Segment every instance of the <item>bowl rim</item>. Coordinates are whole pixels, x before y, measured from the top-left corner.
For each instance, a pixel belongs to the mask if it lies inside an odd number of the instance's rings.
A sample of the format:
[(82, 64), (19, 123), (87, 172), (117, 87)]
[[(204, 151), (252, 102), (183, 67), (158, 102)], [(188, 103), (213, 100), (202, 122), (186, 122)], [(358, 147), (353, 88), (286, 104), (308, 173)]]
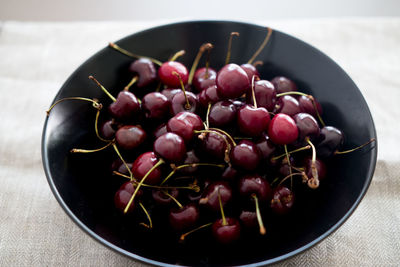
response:
[[(239, 265), (235, 265), (250, 267), (270, 265), (293, 257), (315, 246), (334, 232), (342, 225), (343, 225), (354, 212), (364, 197), (371, 183), (376, 167), (378, 147), (378, 143), (376, 129), (371, 112), (365, 99), (358, 87), (348, 74), (344, 71), (342, 67), (320, 50), (312, 45), (301, 40), (296, 37), (272, 28), (274, 32), (285, 35), (306, 46), (315, 52), (326, 58), (339, 68), (348, 78), (359, 92), (361, 97), (367, 105), (368, 114), (372, 124), (372, 132), (375, 139), (374, 147), (370, 150), (372, 159), (371, 165), (367, 174), (367, 179), (363, 186), (359, 195), (353, 204), (345, 214), (338, 222), (331, 226), (328, 230), (312, 241), (294, 250), (277, 257), (254, 263)], [(177, 266), (176, 265), (150, 259), (125, 250), (117, 246), (103, 238), (88, 227), (73, 213), (64, 201), (57, 189), (51, 174), (46, 147), (46, 133), (49, 116), (46, 116), (43, 128), (41, 142), (41, 149), (42, 163), (47, 180), (56, 199), (64, 211), (72, 220), (76, 224), (85, 232), (96, 241), (122, 255), (139, 261), (148, 264), (167, 267)], [(218, 24), (233, 23), (253, 27), (265, 28), (266, 26), (248, 22), (241, 21), (219, 20), (185, 20), (181, 21), (164, 24), (134, 32), (114, 42), (118, 43), (136, 35), (141, 34), (158, 29), (185, 24), (206, 23), (220, 23)], [(53, 104), (61, 93), (65, 85), (71, 80), (73, 76), (80, 71), (83, 66), (108, 48), (104, 47), (81, 63), (78, 68), (73, 71), (58, 91), (52, 102)]]

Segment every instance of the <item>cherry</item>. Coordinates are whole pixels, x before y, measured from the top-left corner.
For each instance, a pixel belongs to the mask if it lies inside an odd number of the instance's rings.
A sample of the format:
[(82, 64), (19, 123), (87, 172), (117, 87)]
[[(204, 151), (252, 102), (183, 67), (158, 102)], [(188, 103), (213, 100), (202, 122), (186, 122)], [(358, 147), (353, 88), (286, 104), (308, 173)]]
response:
[(173, 115), (177, 114), (180, 112), (184, 111), (188, 111), (194, 113), (195, 113), (197, 109), (198, 101), (197, 96), (191, 92), (183, 92), (181, 91), (174, 95), (171, 101), (171, 111)]
[(282, 186), (279, 186), (273, 190), (273, 197), (271, 201), (271, 207), (274, 212), (278, 214), (285, 214), (289, 212), (293, 206), (294, 202), (294, 195), (292, 191), (286, 187)]
[(168, 161), (173, 163), (177, 163), (182, 161), (185, 155), (186, 151), (186, 147), (183, 138), (176, 134), (168, 132), (162, 135), (155, 140), (153, 147), (155, 153), (164, 159)]
[[(153, 190), (152, 191), (152, 197), (154, 201), (158, 204), (163, 206), (168, 205), (172, 202), (173, 202), (172, 198), (165, 193), (165, 190), (161, 189), (155, 189)], [(175, 198), (177, 198), (178, 197), (179, 191), (178, 189), (172, 189), (168, 191), (168, 195), (169, 194)]]
[(167, 127), (168, 126), (164, 123), (160, 124), (153, 132), (153, 135), (155, 139), (156, 139), (162, 135), (168, 132)]
[(225, 159), (225, 157), (228, 146), (225, 135), (213, 132), (209, 132), (204, 138), (202, 141), (200, 146), (202, 151), (209, 156), (210, 156), (216, 159), (223, 160)]
[[(326, 176), (327, 170), (326, 172), (326, 167), (325, 163), (321, 160), (317, 158), (316, 158), (315, 162), (315, 166), (317, 170), (319, 180), (323, 180)], [(313, 177), (312, 170), (312, 158), (310, 157), (306, 157), (304, 161), (305, 168), (305, 172), (308, 178), (312, 178)]]
[(187, 194), (188, 199), (193, 202), (197, 202), (201, 199), (204, 189), (208, 187), (209, 184), (211, 184), (211, 181), (209, 179), (205, 179), (205, 180), (200, 182), (199, 187), (200, 185), (200, 189), (199, 192), (191, 191)]
[(212, 183), (206, 187), (201, 198), (199, 203), (203, 205), (208, 209), (212, 211), (217, 212), (220, 208), (219, 200), (219, 196), (220, 194), (221, 201), (221, 205), (224, 206), (233, 199), (232, 190), (228, 182), (222, 181), (218, 181)]
[(126, 120), (130, 119), (136, 115), (139, 111), (140, 109), (140, 105), (138, 100), (134, 94), (128, 91), (121, 91), (118, 95), (116, 99), (116, 101), (109, 105), (109, 111), (112, 117), (119, 120)]
[(223, 101), (220, 101), (211, 106), (211, 108), (209, 114), (209, 121), (210, 125), (215, 127), (222, 128), (229, 125), (231, 123), (236, 119), (236, 109), (234, 105), (231, 101), (227, 100)]
[[(133, 184), (132, 182), (128, 181), (122, 185), (116, 193), (114, 197), (114, 203), (116, 207), (116, 208), (122, 212), (124, 212), (124, 211), (132, 196), (136, 188)], [(132, 202), (127, 212), (130, 213), (135, 209), (135, 202)], [(143, 191), (139, 190), (137, 194), (139, 198), (143, 193)]]
[(119, 158), (112, 162), (111, 169), (112, 171), (116, 171), (120, 173), (125, 175), (129, 175), (130, 174), (128, 169), (126, 168), (128, 167), (130, 170), (132, 167), (132, 163), (127, 163), (127, 166), (126, 166)]
[(145, 140), (147, 136), (146, 132), (141, 128), (142, 127), (136, 126), (127, 125), (118, 129), (115, 136), (117, 144), (122, 148), (126, 150), (130, 150), (135, 148), (142, 144)]
[(320, 132), (320, 129), (318, 123), (313, 116), (307, 113), (297, 113), (293, 118), (295, 122), (298, 129), (299, 133), (298, 139), (302, 141), (303, 140), (307, 137), (311, 138), (309, 139), (314, 139), (319, 136)]
[(298, 129), (294, 120), (288, 115), (280, 113), (274, 116), (269, 125), (268, 131), (268, 135), (273, 143), (280, 145), (284, 145), (289, 144), (295, 141), (298, 137)]
[(314, 101), (317, 108), (319, 114), (322, 115), (322, 108), (320, 104), (316, 99), (312, 100), (309, 97), (302, 95), (300, 96), (299, 96), (297, 100), (298, 100), (300, 108), (301, 108), (302, 112), (310, 114), (315, 117), (317, 117), (317, 115), (313, 102)]
[(255, 136), (253, 137), (259, 136), (268, 129), (268, 125), (270, 121), (270, 116), (268, 112), (265, 108), (260, 108), (254, 107), (247, 105), (243, 106), (238, 112), (237, 117), (237, 123), (241, 132), (249, 136)]
[(181, 119), (187, 121), (193, 125), (194, 130), (201, 130), (204, 126), (203, 127), (203, 122), (200, 116), (194, 113), (190, 112), (181, 112), (176, 115), (176, 116)]
[[(183, 163), (184, 165), (189, 164), (199, 163), (200, 161), (200, 160), (196, 155), (194, 150), (191, 150), (186, 153)], [(190, 166), (192, 167), (188, 167), (180, 169), (179, 171), (184, 174), (192, 174), (196, 172), (198, 168), (198, 166)]]
[(192, 139), (194, 134), (194, 130), (198, 130), (202, 129), (203, 125), (201, 118), (196, 114), (189, 112), (180, 112), (168, 121), (167, 126), (167, 131), (175, 133), (179, 135), (187, 142), (188, 142)]
[(320, 134), (319, 141), (316, 147), (317, 151), (317, 155), (322, 158), (326, 158), (332, 156), (339, 148), (343, 143), (344, 141), (344, 137), (342, 131), (332, 126), (326, 126), (321, 129)]
[(198, 207), (194, 204), (193, 203), (185, 205), (179, 208), (172, 208), (169, 214), (169, 221), (172, 228), (178, 231), (182, 231), (191, 227), (194, 226), (199, 219), (200, 216)]
[(249, 80), (251, 80), (253, 76), (257, 76), (259, 77), (260, 75), (258, 71), (255, 67), (254, 65), (247, 63), (240, 65), (240, 67), (245, 71), (247, 75)]
[(275, 108), (275, 113), (282, 113), (286, 114), (290, 116), (294, 116), (296, 114), (301, 112), (301, 109), (298, 101), (293, 97), (289, 95), (285, 95), (278, 98)]
[(241, 232), (239, 221), (234, 218), (228, 217), (226, 218), (225, 219), (225, 224), (223, 219), (219, 219), (215, 222), (213, 223), (212, 227), (212, 231), (214, 236), (219, 243), (226, 244), (232, 243), (240, 238), (240, 230)]
[(292, 91), (297, 91), (298, 89), (296, 84), (291, 80), (286, 77), (281, 76), (277, 76), (271, 80), (271, 82), (274, 86), (277, 92), (278, 93), (282, 93)]
[[(153, 152), (146, 152), (142, 154), (136, 159), (132, 165), (132, 171), (133, 177), (139, 181), (149, 172), (151, 168), (152, 168), (156, 165), (159, 160), (155, 153)], [(147, 184), (158, 184), (160, 181), (161, 175), (161, 171), (160, 167), (157, 167), (147, 176), (146, 181)]]
[(167, 85), (169, 87), (175, 88), (180, 86), (180, 82), (179, 78), (175, 75), (173, 74), (174, 72), (178, 73), (181, 78), (183, 83), (185, 84), (188, 82), (188, 78), (189, 74), (187, 69), (182, 63), (174, 61), (168, 61), (163, 63), (160, 67), (158, 71), (158, 75), (163, 84)]
[(226, 65), (217, 73), (216, 82), (218, 95), (222, 98), (235, 98), (239, 97), (245, 93), (250, 86), (250, 82), (246, 73), (241, 67), (236, 64), (231, 63)]
[[(276, 100), (276, 91), (273, 85), (273, 84), (266, 80), (259, 80), (255, 82), (254, 89), (255, 96), (257, 104), (257, 106), (266, 108), (269, 111), (273, 111), (275, 106)], [(246, 94), (246, 102), (254, 106), (254, 102), (251, 93), (247, 93), (249, 94)]]
[(255, 211), (252, 211), (242, 210), (240, 214), (239, 218), (242, 224), (247, 228), (254, 228), (258, 226), (257, 216)]
[(142, 107), (146, 118), (159, 120), (165, 117), (169, 111), (170, 106), (170, 102), (169, 102), (167, 97), (164, 95), (158, 92), (152, 92), (145, 95), (142, 100)]
[(107, 120), (100, 126), (99, 130), (100, 136), (106, 139), (108, 139), (110, 140), (114, 138), (116, 131), (116, 125), (114, 121), (115, 120)]
[(233, 166), (247, 170), (251, 171), (256, 169), (257, 168), (259, 164), (261, 159), (260, 154), (256, 145), (252, 142), (248, 140), (242, 140), (231, 150), (230, 157)]
[(238, 171), (234, 168), (232, 166), (228, 165), (223, 172), (221, 176), (221, 178), (227, 180), (227, 181), (231, 181), (235, 179), (238, 175)]
[(201, 106), (206, 107), (210, 103), (212, 104), (218, 102), (220, 99), (217, 92), (217, 86), (215, 85), (213, 85), (202, 91), (200, 93), (198, 96), (199, 102)]
[(216, 76), (217, 74), (215, 70), (211, 68), (208, 68), (204, 67), (197, 70), (194, 75), (193, 84), (196, 89), (201, 92), (211, 86), (215, 85), (216, 83)]
[(129, 71), (133, 73), (138, 74), (138, 80), (137, 85), (139, 88), (147, 86), (157, 80), (157, 72), (155, 68), (154, 64), (150, 59), (146, 58), (140, 58), (140, 59), (133, 61), (129, 67)]
[(181, 89), (165, 89), (161, 91), (161, 95), (162, 94), (167, 97), (167, 99), (170, 103), (172, 100), (172, 99), (176, 94), (181, 92)]
[(254, 174), (252, 175), (247, 175), (243, 177), (239, 180), (239, 192), (242, 197), (250, 197), (254, 194), (257, 196), (258, 200), (262, 202), (262, 203), (267, 202), (271, 199), (272, 194), (272, 190), (269, 184), (265, 179), (258, 175)]
[(284, 157), (280, 162), (278, 166), (278, 172), (285, 177), (291, 174), (291, 166), (293, 166), (295, 162), (294, 163), (294, 158), (291, 156), (289, 156), (290, 166), (288, 163), (287, 157)]
[(266, 134), (263, 134), (258, 140), (256, 144), (256, 145), (262, 156), (262, 159), (266, 159), (270, 158), (275, 151), (276, 150), (276, 146), (275, 145)]

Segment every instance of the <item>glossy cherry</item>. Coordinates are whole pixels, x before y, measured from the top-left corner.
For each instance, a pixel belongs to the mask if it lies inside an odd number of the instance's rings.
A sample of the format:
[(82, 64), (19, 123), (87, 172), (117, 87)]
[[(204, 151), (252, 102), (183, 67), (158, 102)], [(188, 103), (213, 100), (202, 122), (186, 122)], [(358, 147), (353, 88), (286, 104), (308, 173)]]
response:
[[(171, 111), (173, 115), (178, 114), (178, 113), (183, 111), (187, 111), (195, 113), (197, 109), (198, 105), (198, 99), (196, 95), (191, 92), (185, 92), (181, 91), (181, 92), (176, 93), (173, 97), (171, 101)], [(189, 106), (188, 106), (186, 101), (185, 94), (187, 98), (189, 102)]]
[[(134, 192), (136, 188), (131, 182), (125, 182), (119, 189), (116, 193), (114, 197), (114, 203), (116, 208), (122, 212), (124, 212), (124, 211)], [(127, 212), (127, 213), (131, 213), (135, 208), (136, 207), (135, 202), (143, 193), (143, 192), (140, 188), (137, 194), (137, 196), (130, 206)]]
[(241, 230), (239, 222), (236, 218), (226, 217), (226, 223), (225, 225), (223, 219), (219, 219), (215, 222), (213, 223), (212, 227), (212, 231), (215, 238), (218, 242), (224, 244), (228, 244), (232, 243), (240, 238), (240, 234)]
[(179, 88), (175, 89), (164, 89), (160, 92), (165, 96), (166, 96), (168, 101), (171, 102), (173, 97), (178, 93), (181, 92), (181, 89), (177, 89)]
[(272, 211), (278, 214), (285, 214), (289, 212), (292, 208), (294, 203), (294, 195), (292, 191), (288, 188), (283, 186), (279, 186), (273, 190), (273, 196), (271, 200), (271, 207)]
[[(152, 197), (156, 204), (164, 206), (173, 203), (173, 201), (171, 197), (164, 193), (166, 191), (164, 190), (159, 189), (156, 189), (152, 190)], [(177, 198), (179, 194), (179, 190), (177, 189), (170, 189), (172, 190), (168, 190), (168, 195), (169, 193), (172, 197)]]
[(186, 205), (181, 208), (173, 208), (170, 210), (169, 217), (169, 221), (172, 228), (177, 231), (182, 231), (190, 228), (194, 226), (199, 219), (200, 216), (198, 206), (192, 203)]
[[(132, 171), (133, 177), (139, 181), (143, 178), (150, 169), (156, 165), (159, 160), (159, 159), (154, 152), (146, 152), (142, 154), (133, 162), (132, 167)], [(146, 184), (157, 184), (160, 182), (161, 174), (161, 168), (157, 167), (147, 176), (146, 180)]]
[[(186, 152), (186, 154), (182, 164), (190, 164), (199, 163), (200, 161), (200, 160), (197, 156), (194, 150), (189, 150), (191, 151)], [(183, 168), (179, 170), (180, 173), (185, 174), (192, 174), (196, 172), (198, 168), (198, 166), (191, 166), (189, 167)]]
[(137, 87), (143, 87), (147, 86), (151, 84), (157, 80), (157, 72), (153, 62), (150, 59), (146, 58), (140, 58), (131, 63), (129, 67), (129, 71), (138, 75)]
[(210, 126), (216, 127), (218, 128), (222, 128), (229, 125), (230, 124), (236, 119), (236, 109), (232, 101), (226, 100), (222, 101), (220, 101), (211, 106), (211, 108), (209, 114), (209, 120)]
[(239, 66), (235, 64), (231, 63), (226, 65), (217, 73), (216, 82), (218, 95), (222, 98), (229, 98), (231, 99), (239, 97), (245, 93), (250, 86), (250, 82), (246, 72)]
[(118, 146), (126, 150), (131, 150), (138, 147), (139, 146), (146, 140), (147, 135), (145, 131), (140, 127), (138, 126), (127, 125), (118, 129), (118, 130), (115, 135), (116, 143), (117, 141)]
[(301, 142), (302, 141), (307, 137), (311, 139), (311, 140), (316, 138), (318, 137), (320, 133), (320, 129), (318, 123), (313, 116), (307, 113), (297, 113), (293, 118), (295, 122), (299, 132), (298, 138)]
[(268, 112), (265, 108), (261, 107), (254, 107), (249, 105), (245, 105), (238, 111), (237, 118), (237, 123), (239, 127), (240, 131), (246, 135), (254, 137), (261, 136), (262, 133), (268, 129), (268, 125), (270, 121), (270, 116)]
[(167, 126), (167, 131), (170, 132), (174, 133), (178, 135), (183, 138), (186, 143), (190, 142), (192, 139), (194, 135), (194, 128), (193, 124), (189, 121), (185, 119), (182, 119), (180, 115), (178, 115), (182, 113), (179, 113), (173, 117), (168, 121)]
[(340, 147), (343, 143), (344, 141), (344, 137), (342, 131), (332, 126), (326, 126), (322, 128), (320, 132), (319, 141), (316, 147), (318, 157), (325, 158), (332, 156)]
[(239, 184), (238, 186), (240, 195), (243, 197), (250, 199), (253, 194), (255, 194), (260, 202), (263, 203), (267, 203), (271, 198), (272, 194), (272, 190), (267, 180), (256, 174), (251, 174), (253, 175), (246, 175), (239, 180)]
[(285, 95), (278, 98), (275, 108), (275, 113), (282, 113), (286, 114), (290, 116), (294, 116), (296, 114), (301, 112), (302, 111), (300, 107), (299, 103), (296, 98), (288, 95)]
[(272, 156), (276, 149), (276, 145), (272, 142), (267, 134), (264, 134), (257, 140), (256, 145), (262, 157), (262, 159), (268, 159)]
[(155, 139), (168, 132), (166, 123), (163, 123), (159, 125), (153, 132), (153, 136)]
[(213, 85), (204, 90), (199, 93), (198, 98), (200, 105), (205, 108), (206, 107), (207, 107), (210, 102), (212, 104), (217, 102), (220, 101), (220, 97), (218, 95), (217, 90), (217, 86), (215, 85)]
[(227, 149), (227, 142), (225, 141), (227, 137), (226, 136), (222, 134), (219, 134), (212, 132), (208, 133), (207, 133), (203, 140), (201, 140), (200, 147), (201, 151), (205, 154), (215, 159), (224, 160), (225, 158), (225, 152)]
[(228, 181), (232, 181), (236, 179), (238, 175), (238, 171), (230, 165), (228, 165), (223, 172), (221, 176), (221, 178)]
[(247, 228), (254, 228), (258, 227), (258, 225), (257, 216), (255, 211), (242, 210), (240, 214), (239, 218), (243, 226)]
[(271, 82), (274, 86), (278, 94), (281, 93), (292, 91), (296, 91), (298, 90), (297, 86), (293, 81), (286, 77), (281, 76), (277, 76), (271, 80)]
[(297, 98), (300, 107), (302, 111), (302, 112), (310, 114), (316, 118), (317, 116), (315, 108), (313, 102), (314, 101), (317, 108), (319, 114), (322, 115), (322, 108), (319, 102), (314, 98), (314, 100), (311, 100), (310, 97), (309, 97), (302, 95)]
[(261, 158), (260, 153), (258, 150), (257, 146), (252, 142), (248, 140), (242, 140), (231, 150), (230, 157), (233, 166), (238, 168), (243, 169), (250, 171), (255, 170), (258, 166), (260, 162)]
[(239, 66), (245, 71), (247, 75), (249, 80), (251, 81), (252, 77), (255, 75), (259, 77), (260, 75), (258, 71), (255, 66), (251, 64), (246, 63)]
[(182, 161), (184, 157), (186, 152), (186, 148), (185, 143), (183, 138), (176, 134), (168, 132), (162, 135), (155, 140), (153, 147), (154, 152), (159, 156), (167, 161), (174, 163), (177, 163)]
[(268, 135), (273, 143), (280, 145), (290, 144), (295, 141), (298, 137), (298, 129), (294, 120), (287, 114), (279, 113), (274, 116), (269, 125), (268, 131)]
[(162, 94), (157, 92), (152, 92), (145, 95), (142, 100), (142, 108), (144, 112), (146, 118), (159, 120), (164, 118), (169, 113), (170, 103), (165, 95)]
[(181, 78), (183, 83), (186, 84), (188, 81), (188, 76), (189, 74), (187, 69), (182, 63), (174, 61), (168, 61), (163, 63), (160, 67), (158, 71), (158, 75), (162, 83), (166, 85), (171, 88), (175, 88), (180, 87), (180, 82), (178, 77), (177, 76), (173, 74), (175, 72), (179, 74)]
[(212, 211), (217, 212), (220, 210), (220, 206), (218, 194), (220, 194), (221, 200), (221, 205), (224, 206), (231, 201), (233, 197), (232, 193), (232, 189), (229, 184), (228, 182), (222, 181), (216, 181), (218, 182), (214, 182), (207, 186), (204, 191), (201, 199), (200, 200), (200, 204), (204, 205), (206, 208)]
[(117, 131), (117, 126), (114, 120), (108, 120), (104, 122), (103, 122), (99, 128), (99, 133), (101, 137), (109, 140), (113, 139), (115, 137), (116, 129)]
[(115, 102), (111, 103), (108, 108), (109, 112), (110, 112), (111, 116), (118, 120), (122, 120), (122, 121), (131, 119), (135, 117), (138, 113), (140, 110), (140, 105), (138, 100), (134, 94), (128, 91), (121, 91), (118, 95)]
[(194, 87), (200, 92), (206, 89), (211, 86), (215, 85), (216, 83), (216, 78), (217, 72), (213, 69), (204, 67), (197, 70), (194, 75), (193, 82)]
[[(272, 112), (274, 109), (276, 101), (276, 91), (274, 85), (270, 82), (266, 80), (259, 80), (254, 82), (254, 91), (257, 104), (258, 107), (263, 107)], [(250, 105), (254, 105), (252, 95), (249, 91), (246, 95), (246, 102), (250, 104)]]

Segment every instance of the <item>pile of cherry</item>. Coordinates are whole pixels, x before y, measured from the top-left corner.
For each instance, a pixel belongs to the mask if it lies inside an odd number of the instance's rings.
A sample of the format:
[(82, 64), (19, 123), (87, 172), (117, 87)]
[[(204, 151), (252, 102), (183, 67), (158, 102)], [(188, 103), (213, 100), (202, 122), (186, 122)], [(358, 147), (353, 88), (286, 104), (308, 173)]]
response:
[[(248, 63), (240, 65), (229, 63), (232, 38), (238, 33), (231, 33), (226, 63), (218, 72), (209, 66), (209, 57), (212, 45), (208, 43), (201, 46), (190, 71), (176, 59), (185, 53), (181, 50), (164, 63), (148, 57), (138, 56), (114, 44), (110, 44), (110, 48), (137, 59), (128, 66), (133, 78), (125, 88), (115, 97), (93, 77), (89, 77), (113, 100), (105, 113), (99, 100), (80, 97), (69, 97), (56, 102), (49, 111), (57, 104), (65, 100), (82, 100), (91, 102), (97, 110), (95, 125), (96, 136), (106, 144), (96, 150), (72, 149), (74, 153), (97, 152), (110, 147), (114, 149), (117, 159), (112, 163), (113, 173), (127, 179), (115, 194), (115, 206), (123, 213), (134, 217), (140, 213), (145, 214), (146, 222), (141, 222), (142, 227), (153, 228), (152, 213), (155, 206), (166, 213), (164, 222), (155, 222), (155, 226), (168, 222), (173, 230), (177, 232), (182, 240), (190, 234), (209, 227), (216, 240), (222, 243), (230, 243), (240, 238), (243, 228), (256, 229), (261, 234), (267, 233), (263, 220), (263, 213), (268, 210), (280, 215), (290, 212), (295, 202), (294, 187), (305, 186), (316, 189), (326, 176), (325, 160), (336, 154), (351, 152), (356, 149), (338, 152), (343, 142), (343, 133), (333, 126), (326, 126), (321, 117), (321, 106), (312, 96), (298, 91), (296, 84), (287, 77), (275, 77), (271, 81), (263, 80), (256, 68), (259, 62), (252, 63), (268, 41), (272, 31), (268, 28), (268, 33), (263, 43)], [(205, 67), (196, 68), (204, 51), (208, 56)], [(142, 152), (133, 159), (127, 159), (138, 151)], [(140, 99), (135, 95), (145, 95)]]

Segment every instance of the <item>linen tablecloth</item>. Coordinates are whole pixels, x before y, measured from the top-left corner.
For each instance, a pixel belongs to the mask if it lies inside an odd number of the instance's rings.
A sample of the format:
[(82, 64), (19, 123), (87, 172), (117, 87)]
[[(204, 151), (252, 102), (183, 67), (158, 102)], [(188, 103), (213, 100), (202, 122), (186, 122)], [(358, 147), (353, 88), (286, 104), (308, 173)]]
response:
[[(47, 23), (11, 22), (7, 21), (0, 24), (0, 228), (0, 266), (142, 266), (143, 264), (120, 255), (96, 242), (75, 225), (64, 212), (52, 194), (42, 168), (40, 149), (41, 134), (46, 110), (64, 81), (82, 62), (109, 42), (117, 40), (128, 34), (166, 22), (103, 22)], [(359, 87), (368, 103), (374, 118), (378, 134), (379, 144), (378, 161), (374, 177), (366, 196), (349, 220), (338, 230), (316, 246), (301, 254), (278, 264), (280, 266), (400, 266), (400, 129), (399, 125), (400, 109), (400, 18), (349, 18), (345, 19), (332, 19), (252, 21), (262, 25), (267, 25), (295, 36), (317, 47), (337, 62), (349, 74)]]

